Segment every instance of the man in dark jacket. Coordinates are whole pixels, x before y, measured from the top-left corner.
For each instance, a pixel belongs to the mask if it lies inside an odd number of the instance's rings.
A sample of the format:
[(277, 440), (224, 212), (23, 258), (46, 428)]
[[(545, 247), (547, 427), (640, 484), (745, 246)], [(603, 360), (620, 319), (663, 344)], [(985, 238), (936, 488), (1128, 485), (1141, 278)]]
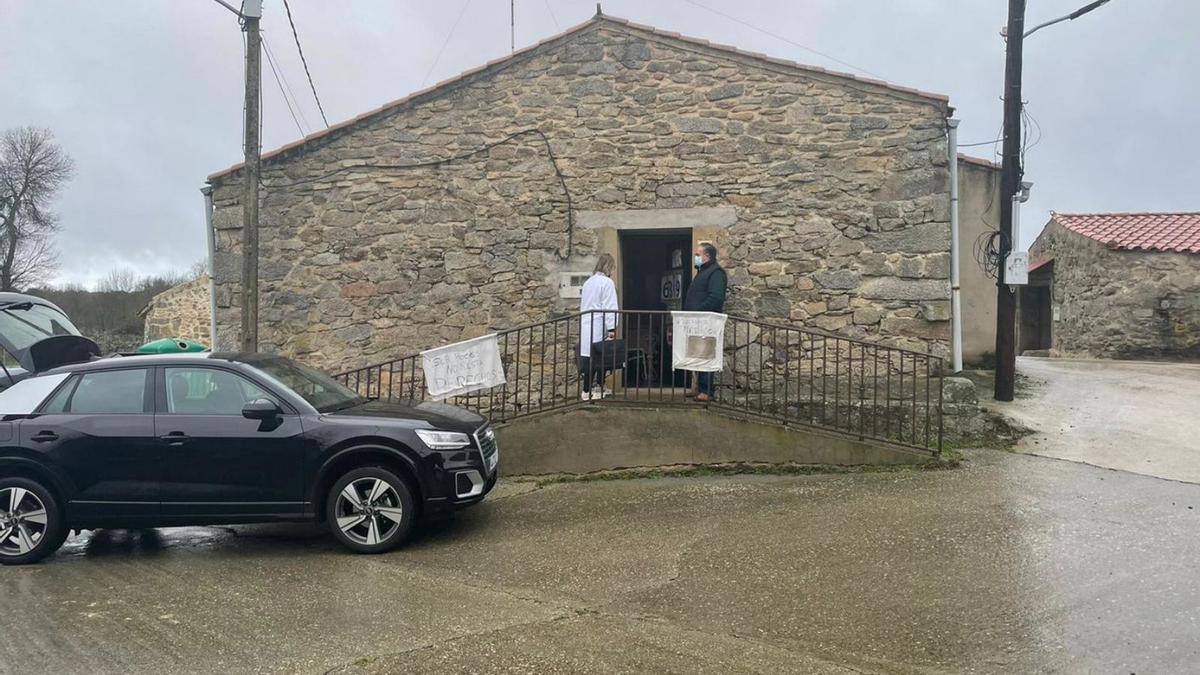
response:
[[(727, 276), (725, 270), (717, 263), (717, 250), (711, 243), (701, 243), (694, 251), (694, 266), (699, 270), (690, 285), (683, 304), (683, 310), (691, 311), (723, 312), (727, 289)], [(692, 389), (687, 395), (699, 402), (709, 402), (713, 394), (713, 380), (712, 373), (703, 372), (694, 374)]]

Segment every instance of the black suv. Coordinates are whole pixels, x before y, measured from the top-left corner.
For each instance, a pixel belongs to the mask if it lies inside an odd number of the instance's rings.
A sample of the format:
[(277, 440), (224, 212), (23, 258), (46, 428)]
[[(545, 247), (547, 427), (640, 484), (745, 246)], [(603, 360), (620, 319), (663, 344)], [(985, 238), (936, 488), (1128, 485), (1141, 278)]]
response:
[(23, 380), (0, 394), (0, 564), (33, 563), (58, 549), (70, 529), (121, 528), (316, 520), (327, 522), (336, 539), (355, 552), (369, 553), (388, 551), (403, 542), (418, 516), (454, 510), (481, 501), (497, 481), (498, 451), (493, 432), (482, 416), (447, 404), (425, 402), (406, 405), (365, 400), (324, 373), (279, 356), (229, 353), (111, 357), (58, 367)]

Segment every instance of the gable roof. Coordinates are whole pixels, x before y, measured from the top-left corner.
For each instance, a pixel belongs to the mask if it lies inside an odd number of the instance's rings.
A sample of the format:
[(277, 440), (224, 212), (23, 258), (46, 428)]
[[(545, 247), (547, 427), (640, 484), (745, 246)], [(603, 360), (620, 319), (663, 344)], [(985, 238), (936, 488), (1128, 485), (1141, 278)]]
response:
[(1200, 253), (1200, 212), (1164, 213), (1126, 213), (1066, 214), (1052, 212), (1052, 219), (1066, 229), (1117, 249), (1132, 250)]
[[(310, 134), (298, 140), (261, 155), (261, 160), (266, 161), (314, 141), (333, 136), (337, 132), (411, 104), (432, 98), (456, 85), (475, 77), (485, 77), (536, 51), (543, 51), (554, 45), (564, 42), (594, 26), (605, 25), (647, 37), (668, 39), (709, 50), (724, 56), (748, 58), (806, 73), (848, 80), (876, 87), (885, 92), (926, 99), (941, 105), (949, 101), (948, 96), (892, 84), (885, 81), (800, 63), (705, 40), (636, 23), (617, 17), (598, 13), (593, 17), (558, 34), (445, 80), (347, 120)], [(245, 164), (241, 162), (209, 175), (210, 182), (241, 169)]]

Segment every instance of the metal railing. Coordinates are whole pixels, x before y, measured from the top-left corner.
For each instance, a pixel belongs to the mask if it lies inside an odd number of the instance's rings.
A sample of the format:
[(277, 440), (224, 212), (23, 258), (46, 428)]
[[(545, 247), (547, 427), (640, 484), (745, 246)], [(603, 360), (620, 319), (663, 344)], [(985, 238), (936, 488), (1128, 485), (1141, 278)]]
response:
[[(757, 417), (940, 453), (943, 435), (941, 358), (931, 354), (804, 328), (729, 316), (724, 328), (723, 371), (712, 373), (713, 393), (707, 405)], [(673, 325), (671, 312), (641, 311), (598, 311), (565, 316), (496, 333), (507, 379), (506, 385), (451, 399), (451, 403), (481, 412), (497, 423), (569, 407), (599, 404), (698, 405), (690, 395), (697, 374), (672, 367)], [(419, 353), (338, 374), (337, 379), (364, 396), (377, 399), (424, 400), (428, 397)], [(583, 335), (597, 352), (589, 364), (579, 358)], [(603, 382), (585, 397), (585, 371)], [(611, 325), (616, 340), (604, 341)]]

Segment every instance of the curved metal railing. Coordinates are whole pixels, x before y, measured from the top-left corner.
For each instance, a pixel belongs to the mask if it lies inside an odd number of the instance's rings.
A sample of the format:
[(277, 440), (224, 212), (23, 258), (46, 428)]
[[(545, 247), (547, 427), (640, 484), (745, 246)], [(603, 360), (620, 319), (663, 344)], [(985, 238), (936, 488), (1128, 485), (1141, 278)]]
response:
[[(838, 335), (819, 330), (729, 316), (726, 323), (723, 349), (724, 371), (713, 374), (715, 392), (708, 405), (788, 424), (801, 425), (887, 443), (939, 453), (943, 444), (942, 358), (929, 353)], [(478, 411), (499, 422), (582, 405), (621, 403), (631, 405), (696, 405), (688, 395), (694, 374), (672, 367), (672, 313), (647, 310), (576, 313), (496, 333), (507, 379), (506, 385), (452, 399), (452, 403)], [(427, 392), (420, 353), (349, 370), (336, 376), (344, 384), (370, 399), (425, 400)], [(615, 320), (617, 343), (601, 350), (598, 364), (607, 394), (585, 398), (578, 354), (583, 339), (598, 343), (606, 336), (593, 334), (585, 315), (606, 315)]]

